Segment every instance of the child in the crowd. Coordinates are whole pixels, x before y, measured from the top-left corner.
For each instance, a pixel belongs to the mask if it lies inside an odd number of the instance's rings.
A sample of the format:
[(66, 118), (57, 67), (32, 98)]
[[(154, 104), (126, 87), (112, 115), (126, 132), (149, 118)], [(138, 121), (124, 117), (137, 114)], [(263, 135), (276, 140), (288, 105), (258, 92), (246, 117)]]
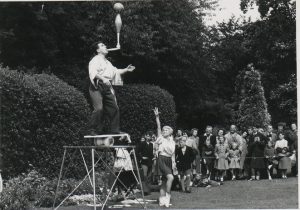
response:
[(220, 143), (216, 145), (215, 149), (216, 163), (216, 167), (215, 167), (219, 172), (219, 173), (221, 184), (224, 180), (224, 178), (226, 171), (227, 170), (229, 169), (228, 162), (228, 155), (229, 149), (228, 145), (223, 142), (225, 142), (225, 138), (222, 136), (220, 136), (219, 141)]
[(284, 139), (284, 133), (279, 133), (278, 135), (279, 139), (275, 144), (275, 149), (278, 155), (279, 162), (278, 165), (278, 169), (281, 170), (282, 178), (286, 179), (287, 178), (286, 173), (287, 175), (287, 168), (288, 170), (291, 166), (291, 161), (289, 157), (290, 154), (288, 148), (288, 141)]
[(180, 140), (183, 134), (183, 133), (181, 129), (178, 129), (175, 136), (174, 141), (175, 139), (175, 144), (178, 145), (179, 145)]
[[(195, 157), (195, 155), (192, 148), (188, 146), (186, 146), (187, 137), (182, 137), (180, 141), (179, 146), (176, 147), (175, 154), (176, 165), (180, 176), (180, 180), (182, 192), (184, 192), (191, 193), (190, 186), (191, 178), (192, 162), (194, 161)], [(186, 182), (186, 187), (185, 184), (185, 180)]]
[(222, 184), (219, 182), (217, 182), (213, 180), (211, 180), (207, 178), (202, 178), (201, 175), (197, 175), (195, 178), (194, 185), (196, 187), (212, 187), (219, 186)]
[(174, 179), (172, 169), (172, 163), (173, 165), (172, 159), (173, 155), (175, 158), (175, 143), (172, 136), (173, 130), (170, 126), (164, 126), (161, 130), (161, 127), (158, 108), (154, 108), (154, 113), (156, 118), (157, 130), (157, 135), (158, 137), (155, 143), (156, 144), (158, 145), (158, 150), (157, 169), (158, 175), (162, 175), (162, 182), (160, 190), (159, 205), (169, 207), (170, 204), (171, 192), (172, 183)]
[(240, 157), (240, 150), (238, 148), (238, 144), (235, 142), (234, 141), (231, 145), (231, 149), (229, 151), (229, 160), (230, 162), (229, 167), (231, 171), (232, 175), (232, 180), (236, 180), (237, 171), (240, 169), (240, 163), (239, 165)]
[(260, 136), (255, 136), (254, 139), (253, 144), (252, 142), (250, 146), (251, 162), (251, 169), (252, 175), (249, 181), (256, 180), (260, 180), (260, 176), (261, 170), (265, 169), (266, 167), (264, 157), (264, 152), (265, 144), (263, 140), (261, 140)]
[(153, 145), (151, 142), (151, 137), (149, 132), (148, 131), (145, 135), (137, 145), (137, 155), (140, 161), (141, 167), (142, 167), (144, 176), (146, 180), (151, 172), (152, 168), (152, 160), (154, 156), (153, 153)]
[(245, 174), (248, 170), (246, 169), (249, 169), (249, 163), (247, 166), (247, 163), (245, 168), (245, 160), (248, 153), (248, 148), (247, 135), (248, 135), (246, 131), (242, 133), (241, 140), (242, 144), (241, 147), (240, 164), (239, 174), (239, 178), (241, 179), (245, 178)]
[[(219, 141), (220, 137), (224, 137), (224, 130), (223, 129), (219, 129), (216, 137), (216, 144), (220, 144), (220, 139)], [(226, 138), (224, 143), (227, 144), (226, 140)]]
[(267, 168), (268, 178), (270, 180), (272, 180), (272, 174), (275, 157), (275, 149), (273, 143), (272, 139), (271, 141), (270, 139), (267, 143), (267, 144), (264, 151), (264, 155), (266, 159)]
[(214, 149), (213, 145), (212, 145), (210, 140), (206, 140), (203, 146), (202, 150), (203, 162), (207, 172), (206, 173), (208, 179), (210, 180), (211, 173), (214, 165), (215, 154), (214, 153)]

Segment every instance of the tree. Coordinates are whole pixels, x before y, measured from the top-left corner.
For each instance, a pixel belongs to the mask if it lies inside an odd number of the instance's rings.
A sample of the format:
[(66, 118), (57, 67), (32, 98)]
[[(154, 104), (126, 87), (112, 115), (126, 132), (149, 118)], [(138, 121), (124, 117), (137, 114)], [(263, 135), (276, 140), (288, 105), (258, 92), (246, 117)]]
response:
[[(131, 63), (137, 67), (136, 73), (123, 77), (126, 83), (139, 83), (156, 84), (167, 90), (174, 96), (179, 114), (179, 119), (189, 119), (193, 114), (186, 115), (186, 113), (193, 113), (196, 105), (205, 104), (205, 100), (209, 98), (214, 87), (214, 76), (207, 63), (207, 50), (203, 44), (208, 41), (205, 32), (206, 28), (202, 20), (206, 12), (202, 8), (211, 9), (216, 2), (212, 0), (169, 0), (167, 1), (150, 1), (124, 2), (125, 9), (122, 13), (123, 26), (121, 33), (121, 51), (109, 53), (109, 58), (117, 67), (124, 68), (124, 64)], [(0, 59), (3, 64), (13, 67), (24, 66), (23, 70), (34, 69), (36, 74), (46, 70), (88, 94), (88, 84), (87, 63), (96, 50), (90, 46), (100, 39), (110, 47), (116, 46), (116, 36), (114, 22), (115, 15), (112, 2), (67, 2), (45, 3), (42, 11), (42, 3), (30, 3), (4, 3), (0, 5)]]
[(272, 111), (278, 113), (273, 121), (276, 122), (283, 121), (289, 123), (296, 122), (297, 120), (297, 79), (295, 74), (292, 74), (290, 77), (288, 82), (279, 86), (278, 88), (273, 90), (271, 93), (271, 95), (270, 99), (272, 106), (269, 107), (274, 110)]
[(237, 114), (237, 125), (242, 129), (246, 129), (250, 126), (264, 127), (270, 124), (271, 120), (271, 116), (268, 112), (268, 108), (264, 94), (264, 89), (261, 83), (261, 77), (259, 71), (254, 69), (253, 64), (249, 64), (246, 70), (242, 72), (237, 78), (237, 87), (238, 95), (240, 99), (239, 108)]

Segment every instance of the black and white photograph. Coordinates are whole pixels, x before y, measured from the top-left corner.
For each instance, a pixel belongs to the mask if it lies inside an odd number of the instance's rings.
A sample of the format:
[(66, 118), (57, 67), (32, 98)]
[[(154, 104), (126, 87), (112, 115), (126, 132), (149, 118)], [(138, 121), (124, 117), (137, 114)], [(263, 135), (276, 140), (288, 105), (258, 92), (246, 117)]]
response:
[(296, 4), (296, 0), (116, 0), (42, 1), (38, 0), (24, 1), (0, 1), (0, 210), (80, 210), (157, 209), (299, 209), (298, 150)]

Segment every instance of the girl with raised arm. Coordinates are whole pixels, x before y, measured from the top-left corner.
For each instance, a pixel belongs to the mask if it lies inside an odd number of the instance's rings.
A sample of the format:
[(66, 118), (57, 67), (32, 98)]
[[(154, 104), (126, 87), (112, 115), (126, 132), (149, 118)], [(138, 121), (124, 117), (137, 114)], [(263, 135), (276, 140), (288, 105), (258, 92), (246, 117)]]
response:
[(174, 179), (172, 171), (172, 157), (174, 160), (175, 156), (175, 143), (172, 136), (173, 130), (170, 126), (164, 126), (161, 130), (161, 126), (159, 116), (159, 112), (157, 107), (155, 107), (154, 112), (156, 118), (157, 128), (157, 139), (155, 143), (156, 144), (158, 145), (158, 150), (157, 169), (158, 175), (162, 175), (162, 184), (160, 190), (159, 205), (169, 207), (170, 203), (171, 193), (170, 195), (172, 183)]

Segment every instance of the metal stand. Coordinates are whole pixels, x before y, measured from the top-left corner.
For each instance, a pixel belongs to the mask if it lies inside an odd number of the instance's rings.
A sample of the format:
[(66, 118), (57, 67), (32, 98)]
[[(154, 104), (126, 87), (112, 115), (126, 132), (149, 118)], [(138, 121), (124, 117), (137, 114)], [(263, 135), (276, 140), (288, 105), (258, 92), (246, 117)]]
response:
[[(131, 170), (133, 174), (138, 185), (140, 186), (143, 202), (140, 202), (135, 195), (135, 198), (141, 206), (145, 209), (147, 209), (146, 203), (145, 201), (143, 187), (140, 174), (135, 151), (135, 146), (120, 145), (116, 146), (64, 146), (64, 151), (58, 180), (54, 199), (53, 208), (55, 210), (59, 208), (79, 187), (88, 177), (92, 188), (93, 188), (93, 202), (94, 210), (96, 210), (97, 205), (96, 200), (96, 185), (95, 172), (95, 168), (99, 162), (103, 164), (115, 177), (114, 181), (108, 193), (105, 198), (105, 202), (101, 202), (101, 198), (99, 200), (102, 205), (101, 210), (103, 210), (106, 205), (114, 187), (116, 185), (117, 181), (127, 189), (127, 187), (122, 182), (119, 177), (124, 167), (120, 169), (120, 170), (116, 176), (114, 172), (113, 166), (109, 166), (102, 158), (97, 151), (98, 150), (104, 151), (106, 156), (110, 154), (106, 151), (110, 151), (113, 149), (131, 149), (130, 154), (134, 155), (133, 156), (133, 161), (131, 161), (133, 168), (136, 168), (137, 177), (133, 169)], [(75, 150), (75, 152), (79, 150), (84, 164), (85, 168), (87, 174), (79, 184), (69, 193), (67, 197), (62, 200), (59, 205), (55, 207), (56, 203), (57, 195), (59, 191), (60, 182), (63, 176), (63, 171), (67, 153), (68, 150)], [(88, 169), (82, 150), (86, 149), (90, 150), (92, 159), (92, 165), (91, 169)], [(120, 135), (111, 135), (89, 136), (85, 136), (85, 138), (93, 139), (98, 138), (114, 137), (119, 136), (128, 136), (128, 134), (122, 134)], [(95, 153), (98, 158), (95, 163)], [(90, 177), (90, 173), (92, 173), (92, 177)]]

